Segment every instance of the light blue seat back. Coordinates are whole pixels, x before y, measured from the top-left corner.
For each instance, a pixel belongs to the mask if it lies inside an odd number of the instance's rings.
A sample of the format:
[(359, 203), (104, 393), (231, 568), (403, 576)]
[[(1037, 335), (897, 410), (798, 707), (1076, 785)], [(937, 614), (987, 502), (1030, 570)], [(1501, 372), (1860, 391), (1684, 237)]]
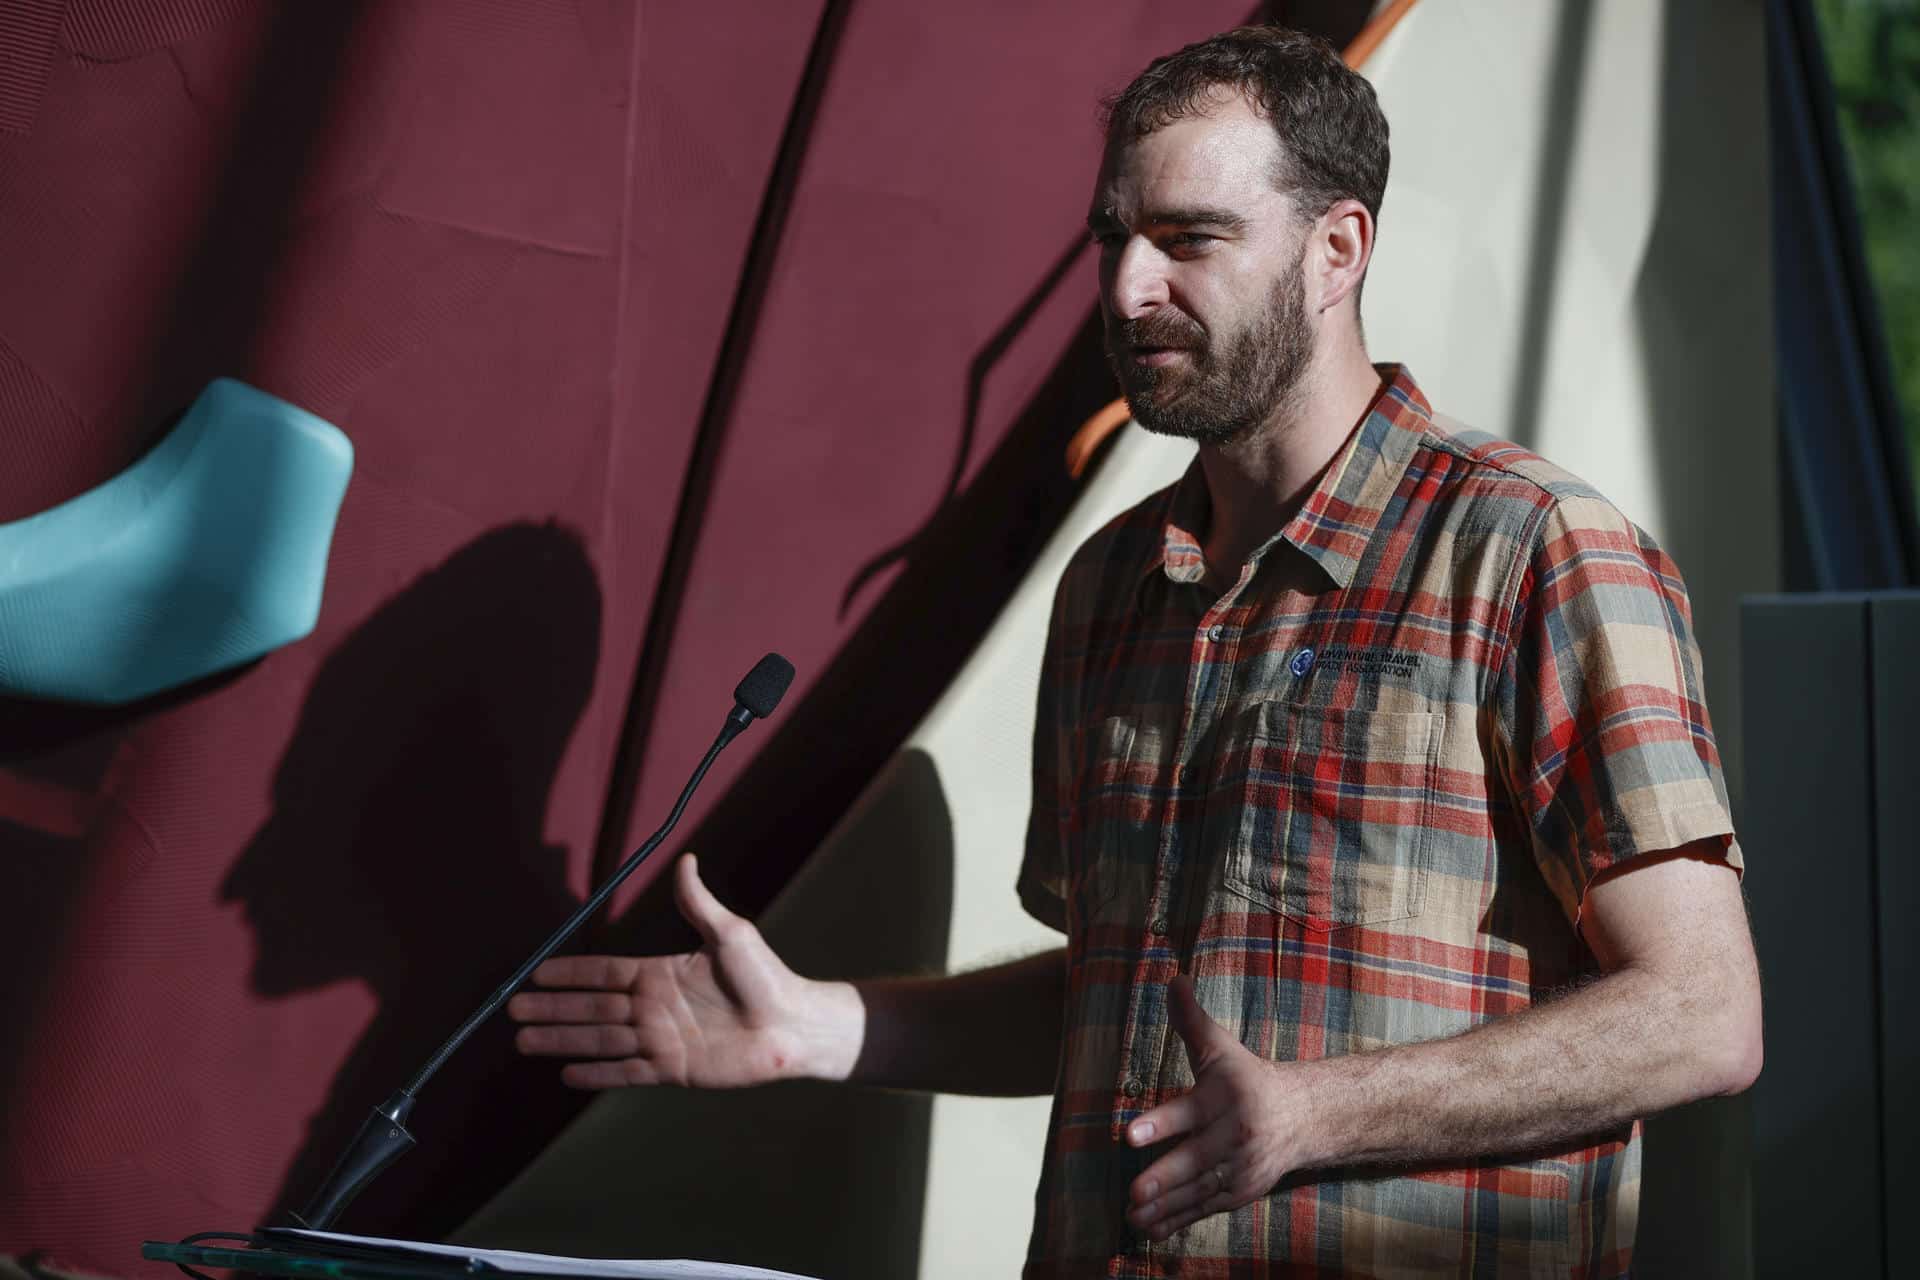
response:
[(91, 704), (123, 704), (244, 663), (309, 634), (317, 620), (333, 528), (353, 465), (353, 446), (340, 430), (317, 416), (241, 382), (222, 378), (211, 383), (166, 438), (124, 473), (55, 508), (0, 526), (0, 694)]

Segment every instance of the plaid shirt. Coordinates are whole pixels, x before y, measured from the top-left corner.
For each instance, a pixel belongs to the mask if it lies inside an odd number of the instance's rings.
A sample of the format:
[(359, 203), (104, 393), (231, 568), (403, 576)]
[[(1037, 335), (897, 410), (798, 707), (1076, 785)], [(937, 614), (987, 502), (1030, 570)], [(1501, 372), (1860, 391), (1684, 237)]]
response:
[(1532, 454), (1481, 434), (1443, 432), (1409, 374), (1388, 365), (1382, 392), (1300, 511), (1217, 598), (1203, 584), (1208, 495), (1199, 469), (1112, 522), (1076, 552), (1057, 593), (1036, 719), (1034, 803), (1019, 891), (1028, 911), (1068, 936), (1066, 1027), (1027, 1272), (1030, 1277), (1504, 1274), (1624, 1275), (1629, 1260), (1638, 1193), (1638, 1125), (1535, 1159), (1469, 1161), (1437, 1169), (1316, 1171), (1287, 1178), (1270, 1196), (1154, 1244), (1134, 1236), (1122, 1217), (1130, 1181), (1166, 1148), (1130, 1151), (1120, 1134), (1139, 1113), (1193, 1086), (1185, 1049), (1168, 1024), (1167, 980), (1191, 972), (1203, 1008), (1254, 1052), (1276, 1061), (1322, 1058), (1459, 1034), (1598, 971), (1576, 928), (1583, 891), (1598, 872), (1633, 857), (1716, 836), (1739, 867), (1682, 581), (1659, 547), (1588, 486)]

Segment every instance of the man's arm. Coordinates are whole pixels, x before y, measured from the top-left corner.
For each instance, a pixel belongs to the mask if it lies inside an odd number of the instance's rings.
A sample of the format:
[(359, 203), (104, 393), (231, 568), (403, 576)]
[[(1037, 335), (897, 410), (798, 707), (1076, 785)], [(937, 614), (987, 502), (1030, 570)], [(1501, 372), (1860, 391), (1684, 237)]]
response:
[(996, 967), (943, 977), (884, 980), (849, 984), (863, 1007), (863, 1040), (853, 1065), (841, 1079), (895, 1088), (980, 1095), (1019, 1096), (1050, 1094), (1055, 1087), (1066, 979), (1066, 952), (1055, 949)]
[(1299, 1169), (1361, 1163), (1454, 1160), (1542, 1148), (1599, 1132), (1695, 1098), (1744, 1090), (1762, 1065), (1759, 981), (1737, 877), (1717, 856), (1717, 841), (1639, 860), (1588, 887), (1581, 928), (1605, 976), (1556, 1000), (1452, 1038), (1314, 1062), (1277, 1064), (1254, 1056), (1200, 1010), (1187, 983), (1174, 996), (1175, 1025), (1188, 1047), (1197, 1087), (1136, 1119), (1126, 1135), (1133, 1146), (1176, 1143), (1132, 1184), (1129, 1220), (1156, 1238), (1266, 1194), (1284, 1175)]
[(724, 1089), (796, 1078), (848, 1080), (897, 1088), (1002, 1095), (1047, 1094), (1053, 1087), (1061, 1028), (1066, 953), (1056, 950), (971, 974), (857, 983), (811, 981), (790, 971), (750, 922), (725, 908), (700, 881), (694, 859), (684, 856), (674, 871), (677, 905), (704, 940), (698, 952), (665, 957), (564, 957), (546, 962), (533, 975), (540, 989), (515, 995), (508, 1014), (524, 1024), (515, 1041), (523, 1054), (577, 1059), (562, 1069), (563, 1080), (576, 1087), (598, 1089), (648, 1083)]

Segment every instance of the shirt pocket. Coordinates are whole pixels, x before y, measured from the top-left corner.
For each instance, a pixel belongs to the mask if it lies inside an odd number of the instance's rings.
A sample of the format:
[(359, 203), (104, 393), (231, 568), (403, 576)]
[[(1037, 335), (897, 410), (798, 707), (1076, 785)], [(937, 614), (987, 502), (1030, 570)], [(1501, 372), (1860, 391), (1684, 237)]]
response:
[(1239, 797), (1239, 824), (1224, 876), (1228, 887), (1256, 904), (1317, 929), (1376, 924), (1419, 915), (1424, 903), (1430, 851), (1430, 830), (1445, 716), (1436, 712), (1407, 713), (1275, 706), (1258, 721), (1246, 752), (1247, 768)]

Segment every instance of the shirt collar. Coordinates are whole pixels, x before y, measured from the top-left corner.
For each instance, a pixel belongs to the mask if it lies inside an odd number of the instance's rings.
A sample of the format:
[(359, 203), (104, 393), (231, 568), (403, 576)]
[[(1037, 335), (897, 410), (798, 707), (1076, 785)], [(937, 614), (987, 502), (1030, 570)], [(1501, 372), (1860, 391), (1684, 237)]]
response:
[[(1316, 484), (1297, 514), (1251, 557), (1256, 564), (1277, 541), (1285, 540), (1317, 563), (1340, 588), (1348, 587), (1423, 434), (1432, 428), (1432, 409), (1404, 365), (1375, 365), (1382, 378), (1381, 390)], [(1197, 458), (1175, 485), (1167, 505), (1161, 555), (1146, 567), (1149, 573), (1158, 568), (1174, 583), (1197, 583), (1204, 578), (1205, 565), (1199, 531), (1206, 528), (1211, 506), (1204, 475)]]

